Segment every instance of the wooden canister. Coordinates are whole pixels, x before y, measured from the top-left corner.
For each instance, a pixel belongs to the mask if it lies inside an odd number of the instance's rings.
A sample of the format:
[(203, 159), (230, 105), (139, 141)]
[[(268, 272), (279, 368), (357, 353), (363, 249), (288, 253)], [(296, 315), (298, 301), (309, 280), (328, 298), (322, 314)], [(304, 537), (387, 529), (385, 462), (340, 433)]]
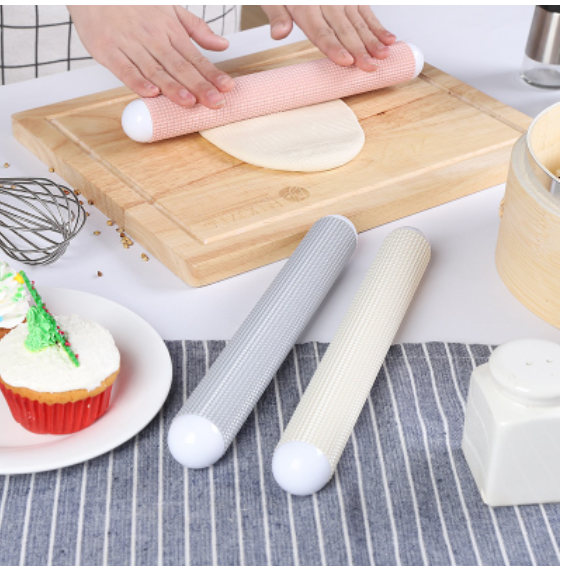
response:
[(527, 133), (518, 140), (512, 152), (505, 194), (500, 210), (501, 219), (496, 251), (496, 262), (498, 271), (506, 286), (526, 307), (546, 321), (559, 328), (560, 296), (560, 215), (559, 211), (560, 167), (560, 104), (548, 108), (532, 122)]

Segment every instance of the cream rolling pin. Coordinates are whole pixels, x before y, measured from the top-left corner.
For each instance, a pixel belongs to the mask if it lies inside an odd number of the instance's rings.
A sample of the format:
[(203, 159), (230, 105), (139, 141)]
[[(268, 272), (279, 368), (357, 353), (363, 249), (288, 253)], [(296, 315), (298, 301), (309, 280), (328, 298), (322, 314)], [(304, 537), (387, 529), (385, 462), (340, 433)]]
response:
[(419, 75), (425, 60), (420, 49), (408, 43), (398, 42), (390, 47), (390, 54), (386, 59), (379, 61), (377, 69), (372, 72), (366, 72), (354, 67), (342, 67), (325, 58), (242, 76), (234, 79), (236, 84), (232, 91), (225, 93), (225, 105), (218, 109), (210, 109), (200, 104), (187, 108), (177, 105), (164, 96), (134, 100), (124, 110), (122, 117), (123, 131), (133, 140), (139, 142), (152, 142), (213, 128), (230, 123), (329, 101), (409, 81)]
[(411, 228), (401, 228), (393, 231), (385, 239), (307, 389), (288, 424), (274, 453), (272, 467), (275, 479), (282, 488), (295, 495), (310, 495), (318, 491), (330, 480), (392, 342), (430, 259), (431, 252), (429, 243), (419, 231)]
[(238, 330), (173, 420), (168, 433), (168, 446), (174, 458), (188, 468), (202, 468), (214, 464), (225, 452), (300, 335), (343, 269), (356, 248), (357, 234), (354, 225), (343, 216), (326, 216), (315, 223)]

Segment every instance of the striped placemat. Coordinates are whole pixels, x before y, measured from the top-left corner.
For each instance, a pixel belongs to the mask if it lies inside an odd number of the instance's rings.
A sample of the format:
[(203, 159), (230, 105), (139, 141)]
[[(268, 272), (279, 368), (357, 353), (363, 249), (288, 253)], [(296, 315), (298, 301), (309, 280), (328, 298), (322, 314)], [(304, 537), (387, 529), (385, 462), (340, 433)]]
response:
[(327, 344), (308, 343), (294, 348), (224, 458), (209, 470), (185, 470), (172, 459), (166, 446), (166, 433), (173, 416), (223, 348), (224, 342), (172, 342), (166, 343), (173, 359), (174, 375), (172, 391), (161, 413), (135, 438), (109, 453), (82, 464), (50, 472), (0, 477), (0, 565), (5, 566), (184, 565), (302, 565), (410, 565), (547, 566), (559, 564), (559, 504), (493, 508), (483, 505), (460, 448), (468, 383), (472, 368), (487, 361), (492, 350), (489, 346), (437, 343), (393, 345), (331, 483), (313, 497), (294, 497), (279, 489), (270, 472), (272, 453)]

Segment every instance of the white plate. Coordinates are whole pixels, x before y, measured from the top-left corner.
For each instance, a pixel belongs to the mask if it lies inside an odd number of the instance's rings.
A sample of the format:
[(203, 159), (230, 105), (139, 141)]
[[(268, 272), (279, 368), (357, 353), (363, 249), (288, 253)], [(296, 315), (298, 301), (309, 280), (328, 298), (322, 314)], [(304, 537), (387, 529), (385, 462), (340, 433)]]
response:
[(164, 343), (155, 330), (138, 315), (118, 304), (104, 298), (74, 290), (47, 287), (38, 289), (47, 307), (54, 314), (77, 314), (84, 318), (96, 321), (111, 331), (121, 355), (121, 369), (113, 388), (111, 402), (107, 413), (88, 428), (70, 435), (41, 435), (28, 432), (13, 419), (4, 398), (0, 393), (0, 474), (18, 474), (45, 471), (76, 464), (103, 454), (127, 441), (146, 426), (161, 408), (170, 390), (172, 379), (172, 366), (170, 356)]

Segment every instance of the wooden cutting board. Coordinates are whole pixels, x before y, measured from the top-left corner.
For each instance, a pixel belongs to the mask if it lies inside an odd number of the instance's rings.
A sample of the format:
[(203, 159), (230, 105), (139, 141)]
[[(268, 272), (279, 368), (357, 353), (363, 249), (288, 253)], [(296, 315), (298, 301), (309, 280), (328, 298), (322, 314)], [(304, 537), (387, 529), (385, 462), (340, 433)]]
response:
[[(289, 256), (313, 223), (322, 216), (337, 213), (349, 217), (360, 232), (504, 182), (512, 146), (528, 127), (531, 119), (427, 64), (421, 75), (409, 83), (347, 98), (366, 134), (366, 143), (360, 154), (351, 162), (335, 170), (317, 173), (283, 172), (254, 167), (223, 153), (197, 133), (152, 144), (139, 144), (126, 137), (121, 128), (121, 111), (136, 95), (124, 87), (12, 115), (14, 136), (101, 210), (188, 284), (195, 286), (208, 284)], [(224, 62), (219, 66), (234, 76), (273, 68), (322, 57), (319, 51), (307, 41)]]

